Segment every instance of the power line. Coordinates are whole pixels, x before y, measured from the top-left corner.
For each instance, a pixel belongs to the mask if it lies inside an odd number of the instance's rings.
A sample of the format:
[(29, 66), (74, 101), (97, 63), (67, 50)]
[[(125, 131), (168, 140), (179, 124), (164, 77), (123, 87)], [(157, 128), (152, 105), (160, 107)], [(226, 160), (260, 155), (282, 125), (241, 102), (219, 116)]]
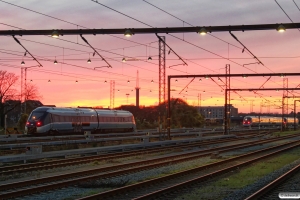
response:
[[(54, 19), (67, 23), (72, 25), (76, 25), (75, 26), (84, 28), (88, 29), (90, 28), (77, 24), (64, 20), (48, 15), (40, 12), (35, 11), (31, 9), (26, 8), (18, 5), (14, 4), (1, 0), (0, 1), (4, 3), (9, 4), (16, 7), (38, 14)], [(125, 41), (134, 43), (146, 46), (145, 44), (140, 43), (133, 41), (128, 40), (121, 37), (116, 36), (112, 35), (109, 35), (109, 36), (117, 38), (122, 40), (126, 40)]]
[(294, 0), (293, 1), (294, 3), (300, 12), (300, 9)]
[[(195, 27), (195, 26), (183, 20), (168, 12), (158, 7), (153, 4), (150, 3), (145, 0), (143, 0), (143, 1), (156, 8), (169, 15), (183, 22), (184, 22), (189, 25), (193, 27)], [(224, 40), (220, 38), (209, 33), (207, 34), (219, 40), (231, 45), (232, 46), (236, 47), (237, 48), (241, 49), (241, 48)]]
[[(178, 37), (171, 34), (168, 34), (171, 36), (182, 41), (192, 45), (203, 50), (208, 52), (212, 54), (225, 59), (240, 66), (245, 68), (253, 72), (254, 72), (254, 71), (246, 67), (245, 67), (242, 65), (229, 59), (222, 56), (213, 52), (203, 48), (199, 46), (186, 41), (187, 40), (184, 40)], [(95, 0), (91, 0), (94, 2), (105, 7), (118, 13), (127, 17), (148, 26), (152, 28), (154, 28), (154, 27), (137, 19), (136, 19), (121, 12), (107, 6)]]
[[(189, 44), (206, 51), (220, 57), (225, 59), (240, 66), (242, 66), (242, 67), (247, 69), (255, 73), (256, 73), (256, 72), (240, 64), (229, 59), (215, 53), (205, 49), (199, 46), (182, 39), (178, 37), (171, 34), (168, 34), (173, 37)], [(141, 21), (136, 19), (121, 12), (107, 6), (98, 2), (99, 1), (93, 0), (92, 1), (94, 2), (105, 7), (118, 13), (125, 16), (130, 18), (141, 23), (150, 27), (154, 28), (154, 27)]]
[[(285, 11), (276, 0), (275, 1), (277, 4), (285, 14), (290, 20), (293, 24), (294, 22), (293, 21)], [(295, 5), (298, 7), (297, 4)], [(300, 31), (300, 29), (297, 30)], [(294, 3), (295, 3), (295, 2), (294, 1)], [(299, 9), (300, 8), (298, 8), (298, 9)]]

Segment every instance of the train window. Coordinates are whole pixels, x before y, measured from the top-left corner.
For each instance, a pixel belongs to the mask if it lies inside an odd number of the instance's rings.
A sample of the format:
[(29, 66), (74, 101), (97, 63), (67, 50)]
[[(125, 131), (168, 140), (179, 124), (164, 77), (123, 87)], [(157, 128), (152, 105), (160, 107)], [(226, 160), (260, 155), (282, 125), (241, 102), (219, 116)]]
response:
[(35, 121), (40, 119), (45, 113), (43, 112), (33, 112), (29, 118), (29, 120), (34, 120)]
[(53, 114), (52, 116), (53, 122), (58, 122), (59, 121), (58, 116), (59, 115), (55, 115)]
[(66, 122), (71, 122), (71, 117), (69, 116), (65, 116)]
[(48, 125), (47, 124), (51, 123), (50, 115), (48, 112), (44, 120), (44, 125)]
[(90, 118), (90, 122), (97, 122), (96, 117), (95, 116), (91, 116)]

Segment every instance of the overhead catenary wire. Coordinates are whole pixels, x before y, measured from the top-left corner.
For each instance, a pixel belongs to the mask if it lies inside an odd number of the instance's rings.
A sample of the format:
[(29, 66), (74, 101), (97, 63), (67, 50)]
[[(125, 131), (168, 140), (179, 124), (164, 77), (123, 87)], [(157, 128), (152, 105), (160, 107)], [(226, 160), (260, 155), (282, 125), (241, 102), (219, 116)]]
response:
[[(181, 21), (186, 23), (187, 24), (193, 27), (195, 27), (195, 26), (176, 16), (164, 10), (153, 4), (148, 2), (149, 1), (144, 0), (142, 0), (146, 3), (156, 8), (169, 15)], [(209, 33), (207, 34), (215, 38), (228, 44), (237, 48), (241, 49), (241, 48), (222, 39)]]
[[(276, 3), (284, 13), (289, 19), (293, 24), (294, 22), (293, 21), (285, 11), (276, 0), (274, 0)], [(297, 7), (298, 7), (297, 4), (294, 2)], [(300, 31), (300, 29), (297, 30)], [(298, 9), (299, 9), (300, 8), (298, 8)]]
[[(64, 22), (69, 24), (74, 25), (78, 27), (87, 28), (85, 29), (90, 29), (90, 28), (74, 23), (70, 22), (66, 20), (61, 19), (56, 17), (51, 16), (37, 11), (17, 5), (3, 0), (0, 0), (0, 2), (1, 2), (17, 7), (28, 11), (33, 12), (37, 14), (39, 14), (50, 18), (55, 19), (59, 21)], [(139, 43), (134, 41), (128, 40), (122, 37), (120, 37), (113, 35), (109, 35), (109, 36), (117, 38), (125, 41), (134, 43), (146, 46), (146, 44)]]
[[(256, 72), (244, 66), (229, 59), (215, 53), (205, 49), (199, 46), (186, 41), (187, 40), (184, 40), (174, 35), (170, 34), (169, 35), (180, 40), (182, 40), (182, 41), (197, 47), (206, 51), (213, 54), (223, 58), (238, 65), (243, 67), (255, 73), (256, 73)], [(103, 6), (120, 14), (130, 18), (131, 19), (132, 19), (141, 23), (147, 26), (154, 28), (154, 27), (137, 19), (136, 19), (121, 12), (107, 6), (95, 0), (91, 0), (94, 2)], [(260, 60), (259, 62), (261, 63)]]
[(88, 41), (80, 34), (80, 36), (84, 42), (85, 42), (97, 53), (108, 66), (108, 67), (112, 68), (112, 66), (106, 61), (104, 57), (100, 54), (99, 53), (92, 45), (90, 45)]
[[(225, 59), (229, 61), (245, 68), (253, 72), (254, 72), (254, 71), (248, 68), (247, 68), (240, 64), (231, 60), (220, 55), (206, 49), (199, 46), (186, 41), (187, 40), (184, 40), (172, 34), (167, 34), (175, 38), (192, 45), (205, 51), (217, 56)], [(98, 2), (99, 1), (94, 0), (90, 0), (92, 1), (107, 8), (116, 12), (127, 17), (129, 17), (129, 18), (141, 23), (152, 28), (156, 28), (146, 23), (132, 17), (121, 12), (114, 9), (103, 4)]]
[[(243, 46), (243, 48), (247, 50), (254, 58), (255, 59), (260, 63), (258, 64), (263, 64), (261, 65), (265, 66), (251, 51), (235, 36), (232, 32), (229, 32), (231, 36)], [(272, 70), (268, 68), (269, 70), (273, 72)]]
[(29, 53), (32, 58), (39, 64), (39, 67), (43, 67), (43, 65), (29, 52), (20, 42), (15, 36), (13, 36), (14, 40), (21, 46), (22, 46), (23, 49), (25, 49), (25, 51)]

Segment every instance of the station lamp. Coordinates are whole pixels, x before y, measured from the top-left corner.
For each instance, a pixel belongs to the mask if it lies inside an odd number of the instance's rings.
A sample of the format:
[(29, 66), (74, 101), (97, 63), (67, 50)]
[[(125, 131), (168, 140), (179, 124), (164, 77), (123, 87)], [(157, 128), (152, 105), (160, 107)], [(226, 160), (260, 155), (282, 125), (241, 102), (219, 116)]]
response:
[(22, 59), (21, 65), (25, 65), (25, 63)]
[(278, 26), (277, 31), (280, 32), (285, 32), (287, 30), (285, 28), (282, 24)]
[(54, 30), (51, 35), (51, 37), (56, 38), (60, 37), (59, 36), (59, 35), (58, 31)]
[(207, 34), (207, 30), (205, 28), (201, 28), (198, 32), (198, 34), (202, 35), (206, 35)]
[(134, 34), (128, 29), (126, 29), (124, 34), (126, 37), (130, 37)]

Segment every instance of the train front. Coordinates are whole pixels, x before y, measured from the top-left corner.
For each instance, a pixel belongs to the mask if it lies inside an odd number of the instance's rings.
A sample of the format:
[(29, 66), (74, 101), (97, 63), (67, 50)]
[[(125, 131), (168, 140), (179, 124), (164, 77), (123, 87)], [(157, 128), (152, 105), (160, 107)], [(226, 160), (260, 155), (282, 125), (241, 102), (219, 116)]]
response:
[(36, 135), (40, 133), (44, 133), (48, 131), (46, 126), (45, 125), (49, 123), (47, 123), (49, 116), (49, 115), (46, 111), (50, 108), (40, 107), (32, 111), (28, 118), (27, 122), (26, 122), (24, 134), (29, 135)]
[(244, 117), (243, 121), (243, 125), (244, 127), (248, 127), (251, 126), (252, 122), (252, 118), (250, 117), (246, 117), (248, 116)]

